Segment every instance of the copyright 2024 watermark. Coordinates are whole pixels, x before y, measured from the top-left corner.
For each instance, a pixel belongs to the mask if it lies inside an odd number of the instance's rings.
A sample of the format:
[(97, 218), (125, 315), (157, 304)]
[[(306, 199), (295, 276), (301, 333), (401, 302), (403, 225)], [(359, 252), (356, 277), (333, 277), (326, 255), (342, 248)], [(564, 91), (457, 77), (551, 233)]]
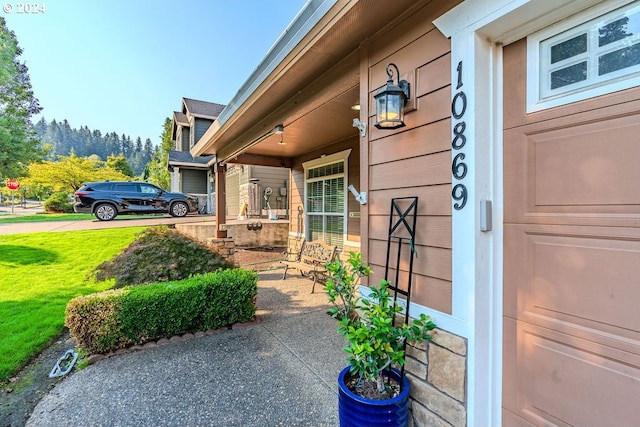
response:
[(6, 14), (42, 14), (46, 13), (46, 7), (45, 3), (15, 3), (7, 2), (2, 5), (2, 11)]

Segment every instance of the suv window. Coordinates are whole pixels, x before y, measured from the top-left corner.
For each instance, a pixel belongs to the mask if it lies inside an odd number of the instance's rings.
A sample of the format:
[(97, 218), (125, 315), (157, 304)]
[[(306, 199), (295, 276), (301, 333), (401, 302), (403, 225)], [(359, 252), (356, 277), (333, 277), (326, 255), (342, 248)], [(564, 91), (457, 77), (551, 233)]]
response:
[(97, 183), (95, 184), (90, 186), (86, 188), (86, 190), (91, 191), (107, 191), (111, 189), (112, 185), (111, 183)]
[(114, 189), (115, 191), (128, 192), (138, 192), (138, 187), (136, 184), (130, 183), (124, 183), (120, 184), (116, 184), (114, 185)]
[(159, 192), (157, 188), (155, 186), (144, 184), (140, 184), (141, 192), (145, 194), (156, 194)]

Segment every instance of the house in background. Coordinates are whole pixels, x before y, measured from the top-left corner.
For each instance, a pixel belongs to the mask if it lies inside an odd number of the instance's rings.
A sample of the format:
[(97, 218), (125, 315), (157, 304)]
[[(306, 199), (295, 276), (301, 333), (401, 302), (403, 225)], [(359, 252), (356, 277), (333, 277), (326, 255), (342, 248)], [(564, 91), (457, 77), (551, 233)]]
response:
[[(273, 215), (280, 219), (285, 219), (289, 218), (287, 191), (288, 186), (289, 170), (285, 168), (254, 165), (231, 164), (227, 169), (226, 176), (226, 196), (227, 216), (232, 218), (244, 216), (248, 218), (269, 218), (269, 208)], [(244, 211), (245, 215), (241, 215)]]
[(189, 151), (198, 141), (224, 108), (224, 105), (187, 98), (183, 98), (181, 111), (174, 111), (173, 116), (172, 139), (175, 143), (174, 149), (168, 152), (168, 165), (171, 175), (171, 191), (185, 193), (198, 196), (201, 211), (210, 214), (215, 211), (214, 202), (215, 203), (212, 167), (215, 156), (192, 156)]
[[(640, 320), (636, 308), (640, 295), (640, 169), (636, 164), (640, 154), (640, 2), (629, 0), (586, 0), (559, 2), (544, 0), (395, 0), (309, 0), (234, 98), (191, 150), (192, 156), (215, 155), (217, 211), (225, 212), (224, 182), (228, 163), (290, 167), (288, 196), (291, 209), (289, 236), (322, 240), (362, 252), (374, 270), (373, 283), (379, 280), (384, 270), (391, 199), (406, 196), (418, 197), (416, 234), (411, 246), (419, 254), (413, 269), (412, 315), (430, 314), (439, 327), (432, 342), (421, 348), (410, 348), (406, 366), (411, 383), (413, 426), (637, 425), (637, 398), (640, 394)], [(381, 110), (373, 99), (389, 80), (408, 82), (404, 127), (376, 128)], [(366, 204), (349, 194), (348, 185), (367, 194)], [(217, 237), (225, 238), (224, 223), (219, 215)], [(409, 275), (407, 264), (399, 266), (402, 281)]]
[[(182, 98), (182, 111), (174, 111), (173, 116), (172, 138), (175, 149), (168, 152), (168, 166), (171, 173), (171, 191), (187, 193), (199, 197), (201, 212), (211, 214), (215, 212), (215, 176), (213, 172), (215, 161), (215, 155), (192, 156), (190, 150), (216, 120), (225, 105), (187, 98)], [(287, 182), (289, 175), (289, 170), (281, 167), (271, 167), (235, 164), (230, 164), (226, 173), (225, 191), (227, 199), (225, 215), (234, 218), (241, 213), (242, 207), (246, 204), (248, 217), (256, 218), (267, 217), (267, 205), (273, 209), (278, 218), (288, 218), (288, 200), (286, 196)]]

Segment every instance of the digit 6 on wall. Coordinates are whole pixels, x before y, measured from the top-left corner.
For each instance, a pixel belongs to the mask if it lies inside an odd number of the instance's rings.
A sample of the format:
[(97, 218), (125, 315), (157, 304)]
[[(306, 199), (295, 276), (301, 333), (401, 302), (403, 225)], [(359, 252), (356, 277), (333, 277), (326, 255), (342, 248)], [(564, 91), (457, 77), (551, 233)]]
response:
[[(451, 105), (451, 112), (454, 119), (459, 120), (453, 127), (452, 149), (460, 152), (453, 157), (452, 164), (452, 175), (455, 180), (461, 181), (467, 174), (468, 170), (468, 166), (464, 161), (465, 155), (462, 150), (465, 146), (467, 141), (465, 133), (466, 127), (466, 123), (463, 119), (467, 109), (467, 97), (465, 91), (461, 90), (454, 95)], [(452, 199), (457, 202), (454, 205), (454, 209), (461, 210), (465, 207), (468, 197), (468, 192), (466, 186), (462, 183), (456, 183), (452, 189)], [(461, 60), (457, 67), (457, 81), (456, 90), (459, 90), (463, 85), (462, 73), (463, 65)]]

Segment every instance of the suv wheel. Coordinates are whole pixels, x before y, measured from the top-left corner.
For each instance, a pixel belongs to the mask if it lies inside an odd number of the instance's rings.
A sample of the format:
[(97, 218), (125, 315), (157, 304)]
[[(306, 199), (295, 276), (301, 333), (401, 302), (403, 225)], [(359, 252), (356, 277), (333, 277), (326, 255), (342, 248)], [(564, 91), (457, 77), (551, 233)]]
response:
[(101, 221), (108, 221), (112, 220), (117, 216), (117, 212), (114, 206), (108, 203), (103, 203), (96, 206), (94, 213), (97, 219)]
[(170, 214), (175, 217), (183, 217), (187, 215), (188, 211), (188, 206), (185, 202), (179, 201), (174, 203), (173, 203), (170, 208)]

